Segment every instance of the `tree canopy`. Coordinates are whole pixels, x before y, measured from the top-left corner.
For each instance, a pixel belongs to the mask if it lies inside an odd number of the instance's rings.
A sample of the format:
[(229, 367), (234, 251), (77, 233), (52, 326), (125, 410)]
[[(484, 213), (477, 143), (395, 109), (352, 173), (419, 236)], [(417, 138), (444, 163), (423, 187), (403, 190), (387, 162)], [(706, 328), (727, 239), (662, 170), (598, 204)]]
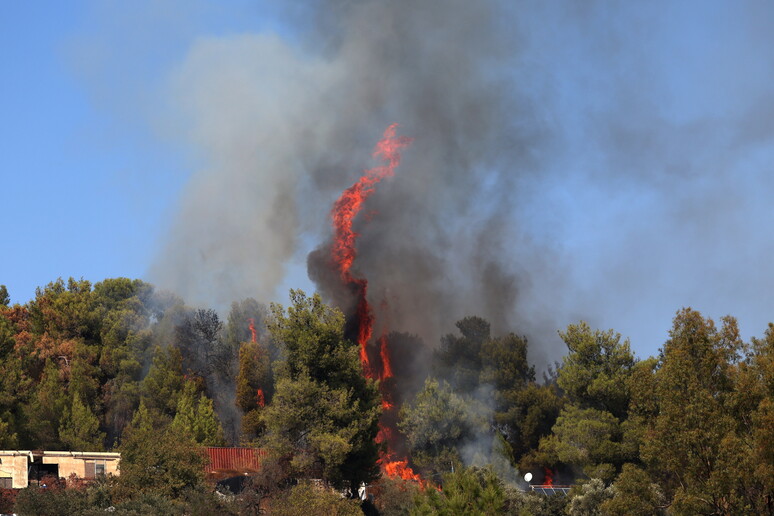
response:
[[(269, 310), (252, 298), (235, 302), (225, 316), (211, 308), (186, 306), (183, 300), (139, 280), (116, 278), (96, 282), (73, 278), (47, 283), (28, 303), (11, 305), (7, 290), (0, 285), (0, 449), (117, 450), (122, 453), (120, 477), (99, 479), (86, 486), (46, 490), (29, 488), (18, 494), (17, 512), (101, 514), (111, 507), (118, 514), (251, 514), (264, 507), (290, 515), (317, 507), (333, 513), (354, 514), (358, 504), (316, 486), (354, 489), (365, 481), (376, 496), (372, 509), (385, 514), (510, 514), (695, 515), (774, 514), (774, 323), (759, 337), (744, 341), (732, 316), (716, 322), (687, 307), (678, 311), (658, 357), (636, 358), (628, 341), (613, 330), (598, 330), (581, 321), (559, 332), (568, 350), (556, 367), (540, 372), (530, 360), (530, 347), (542, 345), (512, 331), (497, 336), (485, 319), (468, 315), (430, 351), (414, 353), (424, 343), (415, 336), (393, 333), (394, 353), (429, 358), (430, 364), (411, 364), (381, 385), (364, 375), (356, 344), (347, 340), (345, 315), (318, 296), (292, 290), (289, 306), (271, 305)], [(252, 487), (234, 499), (215, 496), (205, 477), (205, 446), (260, 446), (265, 467), (248, 482)], [(395, 390), (396, 411), (386, 413), (396, 424), (391, 444), (423, 482), (388, 477), (379, 470), (383, 446), (377, 442), (385, 385)], [(574, 484), (568, 497), (547, 497), (531, 492), (523, 479), (525, 472), (533, 475), (532, 483)], [(0, 507), (14, 509), (14, 501), (0, 493)]]

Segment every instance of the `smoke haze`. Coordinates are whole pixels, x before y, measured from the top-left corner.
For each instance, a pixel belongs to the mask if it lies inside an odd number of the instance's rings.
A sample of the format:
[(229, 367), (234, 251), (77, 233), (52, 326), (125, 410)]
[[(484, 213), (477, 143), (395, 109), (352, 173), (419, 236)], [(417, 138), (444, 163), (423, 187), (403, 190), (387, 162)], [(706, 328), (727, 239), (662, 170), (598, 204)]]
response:
[(491, 321), (494, 336), (510, 330), (530, 337), (532, 359), (543, 365), (563, 353), (555, 330), (579, 319), (632, 336), (634, 347), (650, 355), (664, 340), (674, 311), (687, 304), (716, 317), (728, 313), (739, 317), (746, 335), (761, 334), (771, 316), (771, 211), (770, 143), (774, 132), (770, 89), (774, 39), (768, 28), (774, 8), (762, 2), (749, 2), (743, 10), (711, 3), (675, 6), (670, 3), (626, 4), (428, 0), (421, 2), (312, 2), (270, 10), (277, 22), (275, 29), (195, 38), (168, 76), (153, 122), (160, 133), (180, 140), (196, 165), (148, 278), (194, 302), (222, 306), (241, 298), (272, 299), (288, 273), (288, 264), (310, 250), (309, 275), (328, 297), (335, 297), (333, 273), (325, 262), (332, 202), (371, 165), (370, 151), (387, 124), (399, 122), (398, 134), (415, 138), (395, 176), (379, 185), (355, 226), (361, 234), (353, 272), (368, 278), (372, 306), (387, 305), (374, 330), (414, 333), (432, 346), (464, 315), (477, 314)]

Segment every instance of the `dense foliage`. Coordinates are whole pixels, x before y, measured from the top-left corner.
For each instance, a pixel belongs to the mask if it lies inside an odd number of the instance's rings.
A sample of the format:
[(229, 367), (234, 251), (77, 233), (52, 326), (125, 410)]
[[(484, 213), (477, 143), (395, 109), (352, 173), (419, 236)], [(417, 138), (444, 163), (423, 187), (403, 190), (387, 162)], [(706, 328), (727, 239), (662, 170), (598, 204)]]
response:
[[(774, 324), (751, 342), (742, 341), (734, 318), (722, 318), (720, 326), (688, 307), (677, 312), (669, 336), (658, 356), (639, 360), (626, 340), (612, 330), (596, 330), (581, 321), (560, 332), (568, 353), (539, 379), (528, 359), (530, 342), (518, 334), (492, 335), (487, 321), (467, 316), (435, 346), (427, 378), (413, 378), (397, 421), (412, 467), (425, 479), (424, 484), (379, 476), (377, 433), (382, 401), (377, 382), (363, 377), (356, 346), (345, 338), (345, 316), (315, 296), (292, 290), (290, 307), (265, 307), (251, 298), (234, 303), (224, 320), (212, 309), (187, 307), (183, 301), (142, 281), (116, 277), (95, 284), (73, 279), (47, 284), (29, 303), (10, 305), (7, 290), (0, 285), (0, 449), (122, 451), (121, 475), (86, 484), (52, 482), (50, 488), (0, 492), (0, 511), (30, 514), (231, 514), (355, 514), (362, 509), (338, 494), (367, 482), (374, 497), (361, 508), (370, 514), (441, 514), (694, 515), (774, 514)], [(204, 446), (258, 446), (266, 452), (262, 471), (249, 479), (241, 496), (219, 496), (205, 478)], [(573, 484), (568, 497), (534, 493), (522, 478), (529, 471), (533, 483)], [(420, 346), (417, 336), (405, 337)]]

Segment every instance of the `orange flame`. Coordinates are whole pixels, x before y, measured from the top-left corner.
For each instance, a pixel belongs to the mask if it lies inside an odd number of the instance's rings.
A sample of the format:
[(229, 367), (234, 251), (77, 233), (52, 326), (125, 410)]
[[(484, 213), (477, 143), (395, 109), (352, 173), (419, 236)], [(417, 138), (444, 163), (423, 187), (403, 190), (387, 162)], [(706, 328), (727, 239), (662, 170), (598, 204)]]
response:
[(261, 408), (265, 407), (265, 398), (263, 390), (260, 388), (258, 388), (256, 394), (256, 399), (257, 403)]
[(353, 220), (362, 209), (363, 203), (374, 193), (376, 184), (386, 177), (392, 176), (401, 159), (400, 150), (410, 144), (413, 140), (407, 137), (395, 137), (397, 124), (392, 124), (385, 131), (382, 138), (377, 144), (372, 154), (374, 158), (381, 159), (385, 164), (365, 171), (363, 176), (354, 184), (343, 192), (334, 205), (332, 215), (335, 234), (332, 252), (333, 258), (339, 269), (340, 275), (345, 284), (353, 286), (357, 295), (358, 340), (360, 360), (366, 374), (370, 378), (377, 377), (368, 357), (367, 346), (372, 337), (374, 319), (373, 312), (367, 300), (367, 279), (355, 277), (350, 270), (357, 255), (355, 244), (359, 235), (353, 229)]
[(384, 380), (393, 376), (391, 364), (388, 351), (387, 340), (386, 336), (382, 336), (379, 340), (380, 350), (380, 354), (382, 369), (380, 377), (381, 380)]
[[(342, 281), (352, 287), (357, 297), (356, 314), (358, 326), (357, 337), (360, 359), (366, 378), (385, 380), (393, 377), (387, 338), (383, 335), (379, 340), (379, 371), (371, 362), (367, 347), (373, 336), (374, 315), (367, 299), (368, 280), (353, 275), (351, 268), (357, 254), (355, 246), (359, 234), (353, 230), (353, 221), (362, 209), (364, 203), (373, 193), (377, 184), (384, 178), (393, 176), (396, 168), (401, 160), (400, 150), (412, 143), (412, 138), (395, 136), (397, 124), (392, 124), (385, 131), (382, 138), (375, 147), (372, 156), (383, 161), (384, 165), (367, 170), (357, 182), (343, 192), (332, 208), (332, 217), (335, 234), (332, 252), (333, 262), (337, 265)], [(424, 487), (425, 483), (421, 478), (408, 464), (408, 459), (398, 459), (392, 451), (396, 433), (394, 417), (380, 420), (376, 442), (385, 444), (387, 451), (382, 453), (378, 462), (384, 474), (418, 482)], [(384, 382), (381, 386), (383, 400), (382, 405), (384, 412), (391, 412), (393, 416), (395, 408), (388, 393), (384, 391)]]
[(545, 476), (544, 481), (544, 485), (548, 486), (552, 486), (553, 484), (553, 476), (554, 474), (552, 470), (546, 467), (544, 467), (544, 472)]
[(249, 329), (251, 333), (251, 340), (252, 344), (257, 342), (256, 335), (256, 330), (254, 324), (254, 320), (253, 318), (249, 318)]
[(382, 462), (381, 465), (385, 473), (389, 476), (395, 477), (396, 476), (406, 480), (412, 480), (418, 482), (423, 488), (426, 482), (421, 478), (419, 474), (415, 473), (412, 468), (408, 464), (408, 460), (393, 460), (395, 461)]

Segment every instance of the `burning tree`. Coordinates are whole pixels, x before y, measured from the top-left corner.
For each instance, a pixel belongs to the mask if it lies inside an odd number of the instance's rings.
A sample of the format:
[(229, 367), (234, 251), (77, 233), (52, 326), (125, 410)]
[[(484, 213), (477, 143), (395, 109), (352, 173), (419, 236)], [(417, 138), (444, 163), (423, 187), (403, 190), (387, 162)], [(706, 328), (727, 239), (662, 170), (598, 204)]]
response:
[(356, 485), (373, 480), (378, 474), (378, 446), (375, 442), (381, 410), (381, 401), (376, 382), (363, 376), (357, 349), (344, 335), (344, 315), (338, 310), (326, 306), (318, 295), (309, 298), (300, 290), (291, 290), (291, 307), (286, 310), (280, 305), (272, 305), (273, 320), (269, 327), (272, 336), (284, 349), (284, 360), (276, 365), (277, 380), (273, 400), (262, 413), (262, 420), (267, 429), (263, 442), (290, 463), (292, 474), (300, 477), (318, 477), (337, 485)]
[(390, 352), (386, 333), (374, 338), (375, 313), (368, 299), (368, 280), (356, 274), (352, 268), (357, 256), (356, 243), (359, 235), (354, 229), (354, 221), (363, 208), (365, 201), (374, 193), (376, 185), (386, 178), (393, 176), (401, 161), (401, 150), (411, 144), (412, 138), (396, 136), (397, 124), (392, 124), (386, 130), (374, 149), (372, 156), (382, 161), (382, 165), (366, 170), (358, 181), (344, 191), (334, 204), (331, 214), (334, 231), (334, 235), (328, 262), (338, 274), (340, 283), (349, 291), (355, 309), (349, 314), (348, 333), (358, 344), (363, 375), (372, 380), (381, 380), (380, 387), (384, 414), (380, 421), (377, 441), (384, 446), (379, 462), (384, 472), (391, 476), (399, 476), (405, 479), (421, 480), (408, 465), (408, 459), (399, 456), (400, 439), (396, 426), (398, 416), (393, 394), (387, 381), (393, 377)]
[(256, 438), (261, 429), (260, 414), (273, 393), (273, 381), (268, 347), (257, 341), (257, 333), (255, 327), (254, 319), (250, 318), (249, 328), (251, 335), (251, 341), (240, 344), (239, 353), (239, 369), (236, 384), (236, 403), (243, 413), (242, 424), (242, 437), (248, 440)]

